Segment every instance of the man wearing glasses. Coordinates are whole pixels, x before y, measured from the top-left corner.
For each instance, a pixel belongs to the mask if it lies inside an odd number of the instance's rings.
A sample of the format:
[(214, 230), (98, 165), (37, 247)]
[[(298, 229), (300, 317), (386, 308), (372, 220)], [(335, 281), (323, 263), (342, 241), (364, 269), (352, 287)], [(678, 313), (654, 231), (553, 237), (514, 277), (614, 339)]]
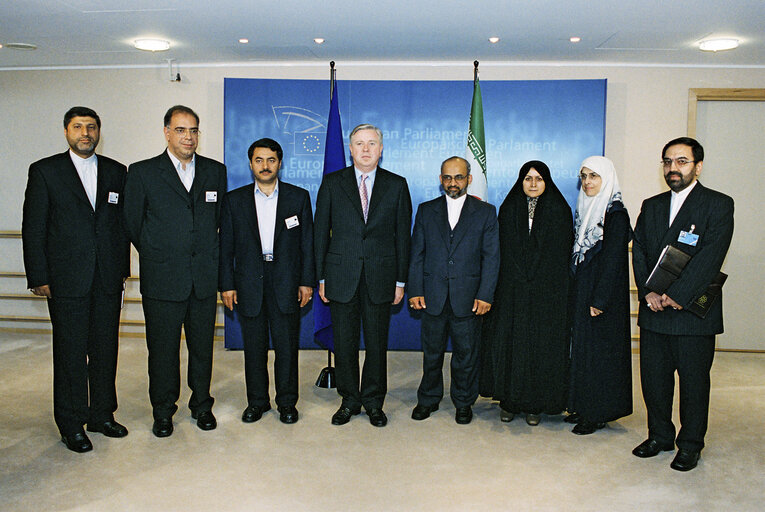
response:
[[(702, 170), (704, 155), (703, 147), (693, 138), (683, 137), (667, 142), (662, 153), (663, 174), (670, 190), (644, 201), (636, 223), (632, 254), (634, 273), (639, 295), (640, 357), (641, 384), (648, 417), (648, 439), (632, 450), (634, 455), (645, 459), (679, 447), (670, 467), (679, 471), (687, 471), (696, 467), (702, 449), (708, 421), (710, 382), (710, 371), (714, 355), (715, 335), (723, 332), (722, 297), (718, 299), (703, 318), (687, 310), (705, 291), (719, 273), (732, 238), (734, 203), (731, 197), (704, 187), (697, 179)], [(671, 245), (690, 255), (690, 260), (677, 278), (662, 295), (646, 289), (645, 284), (666, 245)], [(677, 436), (672, 421), (675, 370), (679, 377), (679, 400), (681, 428)]]
[(415, 218), (407, 288), (410, 308), (422, 310), (421, 337), (423, 353), (423, 375), (418, 391), (418, 402), (412, 413), (413, 420), (424, 420), (437, 410), (444, 393), (442, 366), (448, 338), (452, 340), (451, 377), (450, 395), (456, 409), (455, 419), (458, 424), (468, 424), (472, 419), (472, 406), (478, 396), (478, 363), (481, 317), (490, 310), (499, 272), (499, 245), (498, 224), (494, 206), (466, 194), (468, 185), (472, 182), (469, 163), (463, 158), (454, 156), (442, 162), (440, 180), (446, 195), (421, 204)]
[(177, 409), (176, 403), (180, 395), (180, 367), (179, 354), (181, 331), (183, 326), (188, 352), (188, 384), (192, 391), (188, 407), (201, 430), (215, 430), (217, 423), (212, 411), (213, 399), (210, 394), (218, 277), (219, 246), (218, 233), (221, 201), (227, 189), (226, 169), (223, 164), (196, 154), (199, 136), (199, 116), (187, 106), (175, 105), (164, 116), (164, 132), (168, 148), (156, 157), (133, 164), (129, 167), (125, 188), (125, 219), (130, 238), (139, 253), (141, 294), (146, 323), (149, 375), (149, 391), (154, 420), (152, 431), (158, 437), (169, 437), (173, 431), (172, 417)]

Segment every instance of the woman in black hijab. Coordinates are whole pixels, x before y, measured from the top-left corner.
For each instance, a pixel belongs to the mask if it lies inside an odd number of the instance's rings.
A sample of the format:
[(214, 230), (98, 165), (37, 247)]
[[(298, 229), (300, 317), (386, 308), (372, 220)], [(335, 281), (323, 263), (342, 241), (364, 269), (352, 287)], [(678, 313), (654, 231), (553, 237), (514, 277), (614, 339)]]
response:
[(528, 425), (538, 425), (541, 413), (560, 414), (566, 406), (568, 377), (569, 343), (567, 309), (569, 282), (569, 263), (573, 241), (573, 222), (571, 210), (552, 179), (547, 165), (539, 161), (529, 161), (521, 167), (518, 178), (500, 208), (498, 218), (499, 223), (501, 267), (494, 305), (484, 325), (481, 394), (500, 400), (501, 421), (510, 421), (516, 413), (525, 413)]

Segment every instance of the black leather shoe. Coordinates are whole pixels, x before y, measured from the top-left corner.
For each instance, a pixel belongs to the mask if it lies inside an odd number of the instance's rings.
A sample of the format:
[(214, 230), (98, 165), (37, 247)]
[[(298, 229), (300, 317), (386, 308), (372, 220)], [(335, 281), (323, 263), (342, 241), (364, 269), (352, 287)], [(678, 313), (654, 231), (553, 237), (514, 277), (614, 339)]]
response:
[(579, 423), (580, 419), (580, 415), (577, 413), (571, 413), (564, 418), (563, 421), (570, 424), (575, 424)]
[(653, 457), (664, 451), (670, 451), (674, 449), (674, 446), (666, 446), (662, 445), (656, 440), (649, 438), (633, 449), (632, 454), (638, 457), (645, 458)]
[(374, 408), (367, 411), (370, 423), (374, 426), (379, 427), (384, 427), (387, 423), (387, 418), (385, 414), (382, 409)]
[(700, 452), (680, 449), (679, 450), (674, 459), (670, 465), (671, 468), (678, 471), (690, 471), (696, 467), (700, 456)]
[(211, 411), (203, 411), (205, 412), (198, 413), (192, 412), (192, 418), (197, 420), (197, 426), (202, 430), (207, 431), (215, 429), (217, 427), (217, 423), (216, 419)]
[(295, 406), (284, 406), (278, 408), (279, 414), (279, 418), (282, 423), (289, 424), (295, 424), (298, 420), (298, 412)]
[(79, 453), (90, 452), (93, 448), (92, 444), (84, 431), (68, 435), (62, 435), (62, 441), (69, 450)]
[(128, 429), (124, 426), (113, 420), (112, 420), (101, 423), (87, 424), (87, 431), (101, 433), (107, 437), (118, 438), (124, 437), (128, 435)]
[(605, 427), (605, 423), (598, 423), (581, 420), (572, 428), (572, 433), (579, 435), (588, 435), (593, 433), (597, 430), (601, 429)]
[(423, 420), (429, 417), (431, 413), (436, 411), (440, 408), (438, 404), (428, 406), (419, 404), (413, 409), (411, 418), (418, 421)]
[(263, 414), (271, 409), (270, 403), (262, 407), (258, 406), (248, 406), (244, 411), (242, 415), (242, 421), (246, 423), (251, 423), (260, 420)]
[(459, 407), (456, 409), (455, 418), (456, 423), (461, 424), (468, 424), (472, 421), (473, 415), (471, 406), (466, 406), (462, 407)]
[(160, 418), (154, 420), (152, 431), (155, 436), (160, 438), (165, 437), (169, 437), (173, 432), (173, 423), (171, 418)]
[(360, 410), (353, 411), (349, 408), (342, 405), (332, 417), (331, 422), (334, 425), (343, 425), (349, 422), (352, 416), (360, 414)]

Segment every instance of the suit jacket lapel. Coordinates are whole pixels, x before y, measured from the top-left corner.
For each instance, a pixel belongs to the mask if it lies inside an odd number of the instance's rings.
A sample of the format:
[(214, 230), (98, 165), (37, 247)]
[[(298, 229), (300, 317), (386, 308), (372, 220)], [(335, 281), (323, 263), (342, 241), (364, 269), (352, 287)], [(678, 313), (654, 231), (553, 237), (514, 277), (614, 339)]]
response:
[(451, 229), (449, 224), (448, 217), (447, 201), (445, 196), (442, 196), (435, 204), (436, 229), (441, 236), (447, 250), (448, 251), (450, 244), (450, 233)]
[(254, 190), (255, 184), (252, 184), (247, 187), (248, 194), (242, 209), (241, 213), (246, 220), (252, 234), (252, 238), (255, 242), (259, 252), (262, 253), (262, 245), (260, 240), (260, 236), (256, 205), (254, 195)]
[[(98, 210), (101, 206), (105, 197), (107, 197), (109, 182), (108, 184), (109, 178), (105, 166), (101, 164), (101, 159), (98, 159), (97, 172), (97, 188), (95, 202), (95, 210)], [(118, 201), (123, 200), (120, 197)]]
[(92, 208), (83, 184), (76, 169), (69, 153), (69, 151), (67, 151), (61, 155), (62, 170), (61, 175), (62, 181), (72, 190), (77, 197), (88, 204)]
[[(666, 233), (661, 245), (663, 247), (677, 241), (677, 236), (680, 230), (686, 230), (690, 229), (690, 225), (693, 214), (697, 209), (697, 205), (703, 192), (700, 190), (703, 188), (700, 183), (697, 183), (684, 202)], [(666, 211), (669, 211), (670, 205), (670, 200), (668, 202)], [(665, 218), (665, 222), (669, 219)]]
[[(166, 151), (160, 155), (160, 177), (165, 180), (171, 188), (183, 197), (187, 197), (188, 193), (185, 188), (171, 160)], [(195, 183), (200, 175), (199, 168), (198, 165), (196, 168)]]
[[(359, 191), (356, 180), (354, 167), (352, 166), (342, 171), (338, 171), (344, 173), (340, 182), (343, 189), (348, 196), (352, 204), (362, 218), (363, 220), (363, 213)], [(372, 210), (370, 203), (370, 214)], [(376, 189), (377, 183), (376, 182), (375, 187)], [(379, 179), (379, 173), (377, 177)]]
[[(202, 160), (197, 157), (195, 164), (195, 175), (192, 187), (194, 201), (197, 202), (201, 200), (206, 201), (206, 196), (203, 200), (201, 196), (210, 190), (217, 191), (217, 187), (209, 187), (208, 185), (211, 175), (208, 168)], [(218, 202), (223, 198), (217, 198)]]
[(289, 203), (289, 193), (280, 181), (279, 184), (279, 189), (277, 199), (277, 205), (275, 222), (276, 222), (274, 233), (274, 246), (276, 245), (276, 241), (280, 235), (284, 230), (286, 226), (284, 220), (287, 216)]
[(375, 212), (379, 209), (378, 206), (383, 200), (383, 199), (390, 187), (389, 177), (383, 170), (378, 167), (376, 173), (375, 180), (371, 196), (369, 199), (369, 209), (367, 223), (369, 223)]

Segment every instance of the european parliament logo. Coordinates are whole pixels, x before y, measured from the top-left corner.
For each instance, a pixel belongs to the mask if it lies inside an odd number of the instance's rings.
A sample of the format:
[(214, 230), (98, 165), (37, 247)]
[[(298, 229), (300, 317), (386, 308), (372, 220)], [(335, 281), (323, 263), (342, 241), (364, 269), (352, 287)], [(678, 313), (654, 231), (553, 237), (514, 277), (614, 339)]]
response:
[(326, 131), (325, 119), (315, 112), (301, 107), (291, 106), (272, 106), (273, 113), (278, 127), (285, 135), (293, 135), (293, 155), (298, 156), (323, 155), (323, 141)]

